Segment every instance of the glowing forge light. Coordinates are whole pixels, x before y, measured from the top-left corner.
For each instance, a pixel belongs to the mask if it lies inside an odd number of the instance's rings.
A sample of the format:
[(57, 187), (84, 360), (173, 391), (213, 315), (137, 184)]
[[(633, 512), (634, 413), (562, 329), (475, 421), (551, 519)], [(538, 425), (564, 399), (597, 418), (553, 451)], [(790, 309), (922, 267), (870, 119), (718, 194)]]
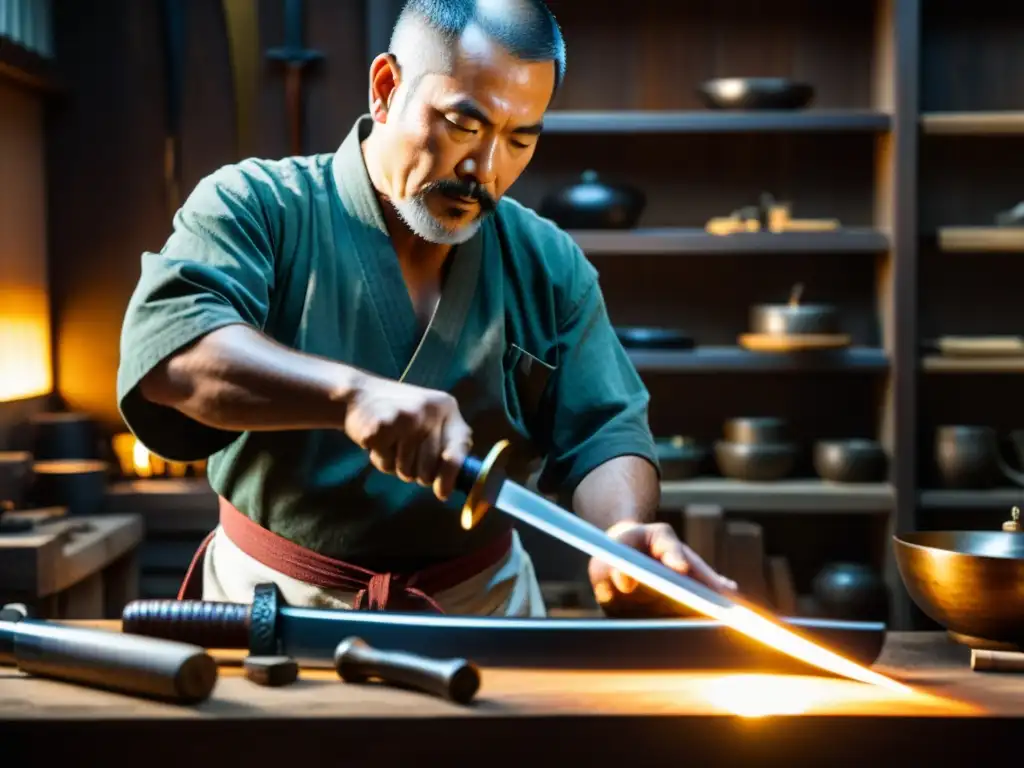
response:
[(45, 395), (52, 391), (53, 383), (49, 305), (47, 294), (42, 290), (7, 288), (0, 286), (0, 402), (8, 402)]
[(206, 462), (202, 461), (186, 463), (168, 461), (155, 455), (131, 433), (120, 433), (113, 438), (112, 445), (119, 462), (123, 476), (137, 478), (152, 478), (167, 477), (176, 478), (185, 477), (191, 468), (196, 476), (204, 475)]

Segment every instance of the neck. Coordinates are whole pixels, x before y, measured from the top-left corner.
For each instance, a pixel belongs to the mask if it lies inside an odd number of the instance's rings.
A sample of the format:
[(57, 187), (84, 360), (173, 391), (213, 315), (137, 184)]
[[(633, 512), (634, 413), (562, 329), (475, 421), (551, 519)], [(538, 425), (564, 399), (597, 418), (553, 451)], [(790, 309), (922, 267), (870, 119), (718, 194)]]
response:
[(440, 270), (451, 250), (451, 246), (429, 242), (412, 232), (398, 214), (391, 202), (391, 180), (379, 159), (382, 155), (378, 148), (378, 134), (372, 133), (360, 144), (368, 174), (378, 199), (393, 247), (400, 262), (415, 264), (424, 269), (430, 270), (435, 269)]

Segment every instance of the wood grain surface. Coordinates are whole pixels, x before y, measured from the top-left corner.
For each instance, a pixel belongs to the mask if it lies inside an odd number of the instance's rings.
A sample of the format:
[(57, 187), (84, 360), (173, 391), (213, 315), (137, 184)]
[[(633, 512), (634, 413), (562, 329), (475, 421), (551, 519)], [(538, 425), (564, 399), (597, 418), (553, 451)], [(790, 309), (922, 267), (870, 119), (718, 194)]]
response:
[[(302, 670), (299, 683), (278, 690), (260, 687), (243, 678), (240, 666), (242, 652), (213, 651), (222, 664), (221, 675), (211, 699), (198, 707), (184, 708), (25, 676), (13, 668), (0, 668), (0, 721), (15, 719), (203, 718), (378, 718), (591, 716), (601, 715), (702, 717), (744, 714), (793, 714), (895, 716), (1024, 716), (1024, 691), (1018, 675), (981, 674), (970, 671), (968, 650), (935, 633), (892, 633), (876, 668), (913, 688), (909, 695), (827, 677), (727, 673), (485, 669), (477, 706), (462, 707), (417, 693), (375, 685), (343, 684), (332, 671)], [(116, 631), (118, 622), (84, 622)]]
[(968, 652), (939, 633), (891, 634), (878, 668), (909, 683), (913, 693), (901, 697), (870, 686), (829, 678), (671, 672), (639, 673), (484, 669), (477, 701), (468, 708), (400, 689), (343, 683), (330, 672), (303, 670), (297, 683), (281, 688), (264, 688), (242, 677), (239, 653), (216, 654), (224, 664), (211, 700), (195, 707), (176, 707), (29, 677), (9, 668), (0, 668), (0, 738), (5, 759), (64, 760), (78, 764), (167, 766), (195, 765), (296, 766), (330, 757), (346, 766), (475, 765), (523, 767), (555, 748), (565, 763), (590, 768), (676, 764), (883, 765), (895, 754), (912, 755), (916, 764), (943, 764), (943, 757), (969, 750), (973, 759), (986, 761), (1018, 745), (1024, 700), (1019, 674), (971, 673)]

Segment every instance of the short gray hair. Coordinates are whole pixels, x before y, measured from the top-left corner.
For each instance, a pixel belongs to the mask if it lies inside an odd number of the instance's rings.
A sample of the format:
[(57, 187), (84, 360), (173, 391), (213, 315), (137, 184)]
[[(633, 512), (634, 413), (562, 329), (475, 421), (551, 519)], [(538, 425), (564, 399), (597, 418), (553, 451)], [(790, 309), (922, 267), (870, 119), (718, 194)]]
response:
[(542, 0), (408, 0), (400, 14), (393, 31), (389, 48), (409, 81), (410, 92), (425, 74), (450, 72), (453, 66), (453, 48), (468, 27), (474, 25), (515, 56), (526, 61), (552, 61), (555, 66), (555, 92), (564, 80), (566, 63), (565, 46), (561, 31), (553, 15)]

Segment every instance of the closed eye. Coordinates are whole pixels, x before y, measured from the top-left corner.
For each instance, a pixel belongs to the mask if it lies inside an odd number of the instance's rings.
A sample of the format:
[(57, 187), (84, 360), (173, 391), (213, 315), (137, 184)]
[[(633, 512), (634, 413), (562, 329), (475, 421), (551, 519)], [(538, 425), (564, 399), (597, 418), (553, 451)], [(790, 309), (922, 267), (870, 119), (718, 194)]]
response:
[(458, 130), (458, 131), (470, 134), (474, 134), (477, 133), (477, 130), (473, 128), (469, 128), (458, 123), (446, 117), (446, 122), (452, 127)]

